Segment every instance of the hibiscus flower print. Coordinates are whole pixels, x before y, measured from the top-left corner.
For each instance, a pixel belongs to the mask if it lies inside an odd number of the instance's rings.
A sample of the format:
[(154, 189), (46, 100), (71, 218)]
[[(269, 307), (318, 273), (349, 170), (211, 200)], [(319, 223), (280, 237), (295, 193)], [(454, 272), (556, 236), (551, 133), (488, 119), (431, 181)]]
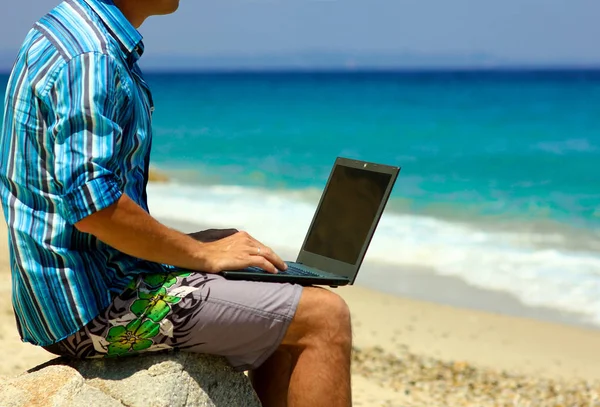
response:
[(148, 292), (140, 290), (138, 294), (139, 299), (133, 302), (131, 306), (131, 310), (136, 316), (140, 317), (144, 316), (155, 322), (159, 322), (168, 314), (171, 309), (169, 304), (176, 304), (182, 299), (179, 297), (168, 295), (165, 288), (161, 288), (157, 290)]
[(160, 331), (160, 325), (148, 320), (142, 322), (140, 318), (132, 321), (126, 326), (115, 326), (110, 329), (106, 338), (109, 343), (107, 351), (109, 356), (118, 356), (125, 355), (132, 352), (136, 352), (144, 350), (152, 346), (153, 342), (151, 338), (155, 337)]

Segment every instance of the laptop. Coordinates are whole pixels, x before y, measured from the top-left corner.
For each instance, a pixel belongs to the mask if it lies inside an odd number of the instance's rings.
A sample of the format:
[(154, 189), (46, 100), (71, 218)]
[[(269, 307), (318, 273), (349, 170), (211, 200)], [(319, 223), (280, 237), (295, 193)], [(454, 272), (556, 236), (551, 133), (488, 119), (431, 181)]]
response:
[(335, 287), (353, 284), (401, 168), (339, 157), (335, 162), (298, 256), (296, 262), (286, 261), (289, 269), (273, 274), (257, 267), (220, 272), (225, 278), (233, 280), (245, 280), (269, 282), (285, 282), (303, 285), (326, 285)]

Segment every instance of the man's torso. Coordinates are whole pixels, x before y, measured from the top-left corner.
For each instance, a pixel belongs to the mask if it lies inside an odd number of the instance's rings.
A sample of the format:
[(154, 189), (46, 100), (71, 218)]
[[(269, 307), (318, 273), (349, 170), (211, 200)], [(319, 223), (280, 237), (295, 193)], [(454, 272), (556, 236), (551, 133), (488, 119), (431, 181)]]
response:
[(112, 293), (121, 291), (131, 278), (129, 273), (138, 260), (121, 253), (91, 236), (80, 232), (73, 226), (74, 222), (106, 205), (123, 192), (147, 210), (145, 191), (151, 139), (151, 94), (139, 71), (137, 60), (143, 51), (141, 37), (112, 3), (95, 0), (70, 0), (61, 4), (35, 24), (25, 40), (7, 87), (3, 128), (0, 137), (0, 193), (9, 231), (9, 242), (13, 275), (13, 302), (20, 333), (24, 340), (40, 345), (46, 345), (59, 340), (79, 329), (110, 303)]

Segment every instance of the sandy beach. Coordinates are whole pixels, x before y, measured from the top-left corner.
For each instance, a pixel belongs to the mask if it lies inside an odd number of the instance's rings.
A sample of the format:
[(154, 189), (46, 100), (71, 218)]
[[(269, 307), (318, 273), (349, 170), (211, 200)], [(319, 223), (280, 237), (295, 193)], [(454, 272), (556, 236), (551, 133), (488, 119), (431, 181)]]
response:
[[(353, 373), (354, 406), (600, 406), (600, 330), (445, 305), (433, 302), (397, 297), (357, 285), (336, 290), (346, 299), (352, 311), (355, 342)], [(0, 347), (3, 351), (3, 362), (0, 366), (0, 376), (14, 376), (53, 357), (43, 350), (19, 341), (10, 302), (10, 282), (5, 223), (0, 222)]]

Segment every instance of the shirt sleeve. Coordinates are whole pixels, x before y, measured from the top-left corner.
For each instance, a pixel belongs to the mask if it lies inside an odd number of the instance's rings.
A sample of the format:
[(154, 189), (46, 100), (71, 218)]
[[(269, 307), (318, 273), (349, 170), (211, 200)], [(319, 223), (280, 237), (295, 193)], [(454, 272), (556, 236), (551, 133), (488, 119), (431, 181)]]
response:
[(53, 156), (53, 175), (59, 191), (58, 210), (63, 218), (70, 224), (74, 224), (86, 217), (115, 203), (122, 195), (122, 184), (117, 163), (122, 130), (117, 121), (119, 106), (123, 104), (123, 96), (116, 62), (109, 56), (98, 53), (86, 53), (78, 56), (69, 61), (59, 72), (48, 93), (47, 102), (50, 126), (48, 128), (49, 137), (53, 138), (53, 151), (48, 154)]

